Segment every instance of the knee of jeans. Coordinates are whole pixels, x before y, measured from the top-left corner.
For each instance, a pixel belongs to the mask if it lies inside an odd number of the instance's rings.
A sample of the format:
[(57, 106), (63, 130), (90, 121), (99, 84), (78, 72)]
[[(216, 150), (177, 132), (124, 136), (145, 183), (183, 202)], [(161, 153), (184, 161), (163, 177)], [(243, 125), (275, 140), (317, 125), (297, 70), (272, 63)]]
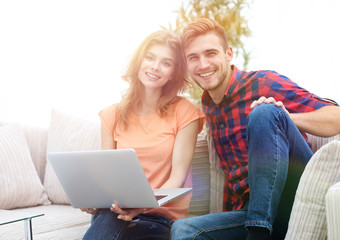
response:
[(247, 123), (247, 128), (255, 126), (255, 127), (259, 124), (263, 123), (269, 120), (272, 120), (278, 113), (278, 112), (282, 110), (283, 111), (280, 107), (278, 107), (271, 103), (267, 104), (261, 104), (257, 106), (252, 110), (248, 116)]
[(181, 219), (179, 219), (173, 223), (171, 229), (174, 230), (178, 230), (176, 229), (181, 228), (182, 224), (181, 222), (184, 220)]
[(186, 228), (186, 224), (185, 219), (181, 219), (177, 220), (172, 224), (171, 229), (171, 235), (182, 232), (182, 230)]

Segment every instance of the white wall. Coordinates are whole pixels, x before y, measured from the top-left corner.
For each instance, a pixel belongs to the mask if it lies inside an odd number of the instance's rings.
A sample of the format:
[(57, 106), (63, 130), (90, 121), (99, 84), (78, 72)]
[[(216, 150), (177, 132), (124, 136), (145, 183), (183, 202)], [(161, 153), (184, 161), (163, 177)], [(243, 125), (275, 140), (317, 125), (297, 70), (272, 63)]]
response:
[[(120, 100), (121, 92), (127, 87), (120, 77), (131, 55), (142, 39), (161, 25), (167, 26), (168, 22), (175, 22), (176, 15), (173, 11), (181, 5), (181, 0), (112, 1), (66, 0), (12, 0), (10, 1), (0, 1), (0, 121), (17, 121), (27, 124), (48, 126), (51, 108), (90, 118), (97, 119), (97, 112), (104, 107)], [(248, 13), (250, 26), (253, 31), (253, 36), (247, 40), (247, 47), (253, 52), (249, 70), (262, 69), (275, 70), (289, 77), (303, 87), (323, 97), (332, 98), (340, 102), (338, 69), (340, 52), (339, 47), (340, 40), (338, 26), (340, 19), (336, 14), (340, 9), (338, 0), (317, 1), (313, 0), (254, 0)]]

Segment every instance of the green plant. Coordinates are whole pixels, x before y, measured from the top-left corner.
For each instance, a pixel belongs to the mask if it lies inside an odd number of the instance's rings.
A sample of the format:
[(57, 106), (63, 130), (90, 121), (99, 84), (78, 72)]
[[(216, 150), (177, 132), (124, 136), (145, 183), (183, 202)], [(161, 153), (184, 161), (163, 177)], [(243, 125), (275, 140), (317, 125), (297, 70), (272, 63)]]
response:
[[(180, 8), (176, 11), (178, 14), (176, 21), (176, 26), (174, 27), (169, 24), (169, 29), (179, 34), (186, 25), (196, 19), (204, 17), (208, 17), (215, 20), (223, 26), (227, 34), (229, 43), (233, 48), (235, 55), (243, 59), (243, 68), (246, 69), (249, 62), (250, 56), (249, 52), (244, 47), (244, 38), (250, 36), (251, 32), (248, 26), (248, 21), (246, 17), (242, 15), (244, 10), (249, 7), (249, 3), (244, 0), (191, 0), (183, 2)], [(190, 88), (188, 92), (191, 98), (196, 105), (200, 105), (200, 98), (202, 91), (195, 83), (194, 88)], [(188, 3), (185, 6), (184, 2)]]

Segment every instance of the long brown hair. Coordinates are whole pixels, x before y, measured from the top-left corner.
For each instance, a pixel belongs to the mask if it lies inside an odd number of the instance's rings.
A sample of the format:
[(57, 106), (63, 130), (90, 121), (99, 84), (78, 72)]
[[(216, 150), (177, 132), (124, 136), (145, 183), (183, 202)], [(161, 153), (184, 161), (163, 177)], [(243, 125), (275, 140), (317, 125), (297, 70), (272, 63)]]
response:
[(145, 38), (136, 51), (133, 56), (124, 75), (121, 77), (131, 85), (123, 96), (121, 101), (118, 105), (119, 119), (126, 129), (128, 126), (128, 115), (134, 107), (140, 106), (142, 99), (144, 86), (138, 78), (138, 73), (142, 62), (146, 54), (150, 47), (156, 44), (159, 44), (167, 46), (175, 53), (175, 66), (172, 80), (167, 82), (162, 89), (162, 93), (157, 106), (157, 113), (161, 116), (167, 115), (169, 105), (174, 103), (179, 100), (178, 94), (184, 92), (186, 88), (190, 83), (187, 73), (185, 57), (183, 49), (181, 45), (179, 37), (173, 32), (166, 30), (160, 30), (150, 34), (149, 36)]

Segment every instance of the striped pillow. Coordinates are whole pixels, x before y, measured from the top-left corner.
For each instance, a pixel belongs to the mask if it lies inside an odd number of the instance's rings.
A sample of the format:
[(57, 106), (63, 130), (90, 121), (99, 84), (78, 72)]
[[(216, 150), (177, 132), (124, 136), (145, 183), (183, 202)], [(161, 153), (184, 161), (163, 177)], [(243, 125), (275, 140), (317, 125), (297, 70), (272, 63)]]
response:
[[(50, 127), (49, 127), (47, 143), (47, 152), (79, 151), (82, 150), (100, 150), (100, 122), (98, 117), (98, 122), (94, 122), (63, 113), (56, 110), (52, 110)], [(44, 180), (44, 185), (49, 198), (53, 204), (70, 204), (70, 203), (58, 179), (48, 161), (47, 161)]]
[(292, 210), (292, 212), (290, 217), (288, 231), (285, 239), (311, 240), (312, 239), (318, 240), (327, 239), (326, 213), (325, 208), (325, 196), (328, 189), (335, 183), (340, 181), (340, 140), (334, 140), (319, 149), (313, 156), (308, 163), (300, 180)]
[(33, 163), (25, 137), (24, 133), (20, 125), (15, 123), (11, 123), (0, 126), (0, 209), (10, 209), (28, 207), (39, 205), (48, 205), (50, 203), (44, 189)]

